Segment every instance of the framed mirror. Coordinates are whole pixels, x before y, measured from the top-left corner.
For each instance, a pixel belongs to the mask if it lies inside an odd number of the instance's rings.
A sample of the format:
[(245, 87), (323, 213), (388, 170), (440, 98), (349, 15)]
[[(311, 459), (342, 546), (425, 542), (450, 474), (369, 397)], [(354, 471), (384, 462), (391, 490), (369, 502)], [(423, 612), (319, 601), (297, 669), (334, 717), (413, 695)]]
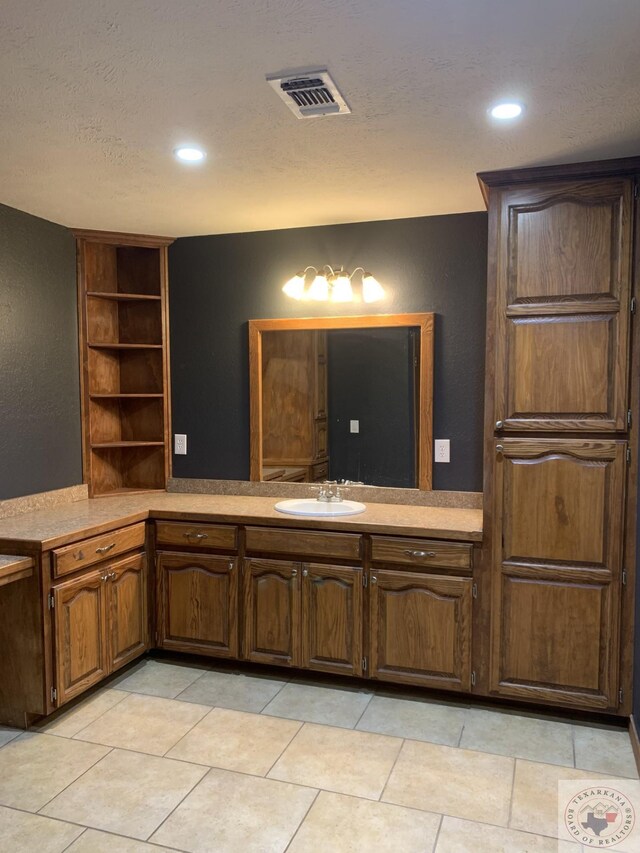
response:
[(250, 480), (320, 482), (329, 479), (370, 485), (432, 489), (433, 334), (434, 316), (431, 312), (387, 315), (249, 320), (250, 404)]

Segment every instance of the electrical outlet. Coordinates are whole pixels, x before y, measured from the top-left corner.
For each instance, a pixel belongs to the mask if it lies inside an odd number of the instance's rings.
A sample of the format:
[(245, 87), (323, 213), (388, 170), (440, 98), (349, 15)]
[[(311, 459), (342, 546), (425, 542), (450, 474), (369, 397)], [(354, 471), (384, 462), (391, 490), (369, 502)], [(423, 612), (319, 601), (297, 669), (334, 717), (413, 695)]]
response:
[(177, 455), (187, 455), (187, 434), (174, 434), (174, 453)]
[(442, 463), (450, 463), (450, 439), (441, 439), (439, 440), (435, 440), (435, 461)]
[(359, 420), (350, 420), (350, 433), (354, 433), (355, 434), (360, 432), (359, 425)]

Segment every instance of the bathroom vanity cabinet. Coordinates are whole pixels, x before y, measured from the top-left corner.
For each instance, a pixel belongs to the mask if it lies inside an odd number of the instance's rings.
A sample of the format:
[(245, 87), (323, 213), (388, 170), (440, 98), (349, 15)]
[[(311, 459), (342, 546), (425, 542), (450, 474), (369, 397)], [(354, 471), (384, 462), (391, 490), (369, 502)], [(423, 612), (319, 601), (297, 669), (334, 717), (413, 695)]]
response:
[[(47, 715), (150, 648), (460, 691), (473, 690), (472, 651), (475, 553), (481, 540), (480, 511), (369, 505), (366, 522), (355, 518), (286, 521), (272, 510), (273, 500), (262, 498), (221, 498), (167, 494), (137, 498), (138, 509), (112, 517), (109, 530), (73, 522), (74, 532), (37, 541), (12, 540), (12, 553), (32, 552), (39, 570), (21, 583), (22, 605), (34, 618), (22, 621), (0, 608), (12, 630), (3, 634), (8, 654), (0, 661), (0, 717), (3, 723), (24, 724), (31, 716)], [(22, 687), (6, 675), (20, 667)], [(88, 502), (99, 514), (107, 504), (102, 500)], [(205, 515), (201, 507), (208, 502), (218, 507)], [(234, 513), (219, 509), (229, 500)], [(199, 507), (189, 521), (189, 504)], [(30, 527), (24, 515), (17, 526)], [(0, 547), (6, 545), (0, 522)], [(410, 518), (421, 519), (423, 530)]]

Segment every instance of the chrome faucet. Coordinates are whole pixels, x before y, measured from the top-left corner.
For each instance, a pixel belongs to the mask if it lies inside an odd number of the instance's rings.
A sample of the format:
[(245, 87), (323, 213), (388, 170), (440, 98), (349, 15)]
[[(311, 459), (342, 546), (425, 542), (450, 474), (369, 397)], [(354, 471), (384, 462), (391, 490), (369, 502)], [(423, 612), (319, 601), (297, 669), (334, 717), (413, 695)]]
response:
[(319, 492), (317, 498), (318, 501), (325, 502), (343, 502), (343, 496), (341, 488), (336, 481), (324, 481), (320, 486)]

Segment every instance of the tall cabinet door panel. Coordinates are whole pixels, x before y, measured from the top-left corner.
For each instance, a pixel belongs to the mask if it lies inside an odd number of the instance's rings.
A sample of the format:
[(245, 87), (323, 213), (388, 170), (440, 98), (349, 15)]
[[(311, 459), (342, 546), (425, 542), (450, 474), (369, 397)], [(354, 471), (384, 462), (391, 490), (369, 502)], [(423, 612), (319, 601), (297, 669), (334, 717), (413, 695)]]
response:
[(592, 182), (568, 182), (519, 187), (500, 193), (497, 260), (495, 375), (495, 420), (498, 430), (575, 431), (626, 431), (629, 316), (632, 244), (633, 181), (618, 178)]
[(303, 564), (302, 604), (302, 665), (306, 668), (358, 676), (362, 674), (362, 569), (314, 564)]
[(96, 571), (70, 582), (54, 587), (54, 624), (56, 647), (56, 663), (57, 703), (62, 704), (101, 680), (108, 674), (108, 643), (106, 633), (106, 577), (104, 572)]
[(609, 709), (617, 705), (622, 534), (626, 442), (610, 440), (506, 439), (496, 447), (494, 484), (495, 508), (491, 673), (491, 691), (500, 695)]
[(235, 558), (212, 555), (159, 552), (157, 559), (157, 568), (159, 587), (159, 643), (162, 648), (173, 649), (230, 658), (238, 657), (237, 603), (238, 589), (237, 562)]
[(387, 570), (372, 571), (370, 582), (371, 676), (383, 680), (418, 684), (450, 690), (468, 691), (471, 686), (471, 631), (472, 579)]
[(299, 666), (301, 662), (300, 635), (300, 582), (301, 564), (297, 562), (260, 559), (247, 559), (244, 563), (243, 583), (244, 621), (244, 643), (243, 656), (248, 660), (285, 666)]
[(142, 654), (148, 647), (147, 587), (146, 578), (146, 556), (139, 554), (109, 567), (109, 610), (110, 658), (111, 670), (117, 669)]

